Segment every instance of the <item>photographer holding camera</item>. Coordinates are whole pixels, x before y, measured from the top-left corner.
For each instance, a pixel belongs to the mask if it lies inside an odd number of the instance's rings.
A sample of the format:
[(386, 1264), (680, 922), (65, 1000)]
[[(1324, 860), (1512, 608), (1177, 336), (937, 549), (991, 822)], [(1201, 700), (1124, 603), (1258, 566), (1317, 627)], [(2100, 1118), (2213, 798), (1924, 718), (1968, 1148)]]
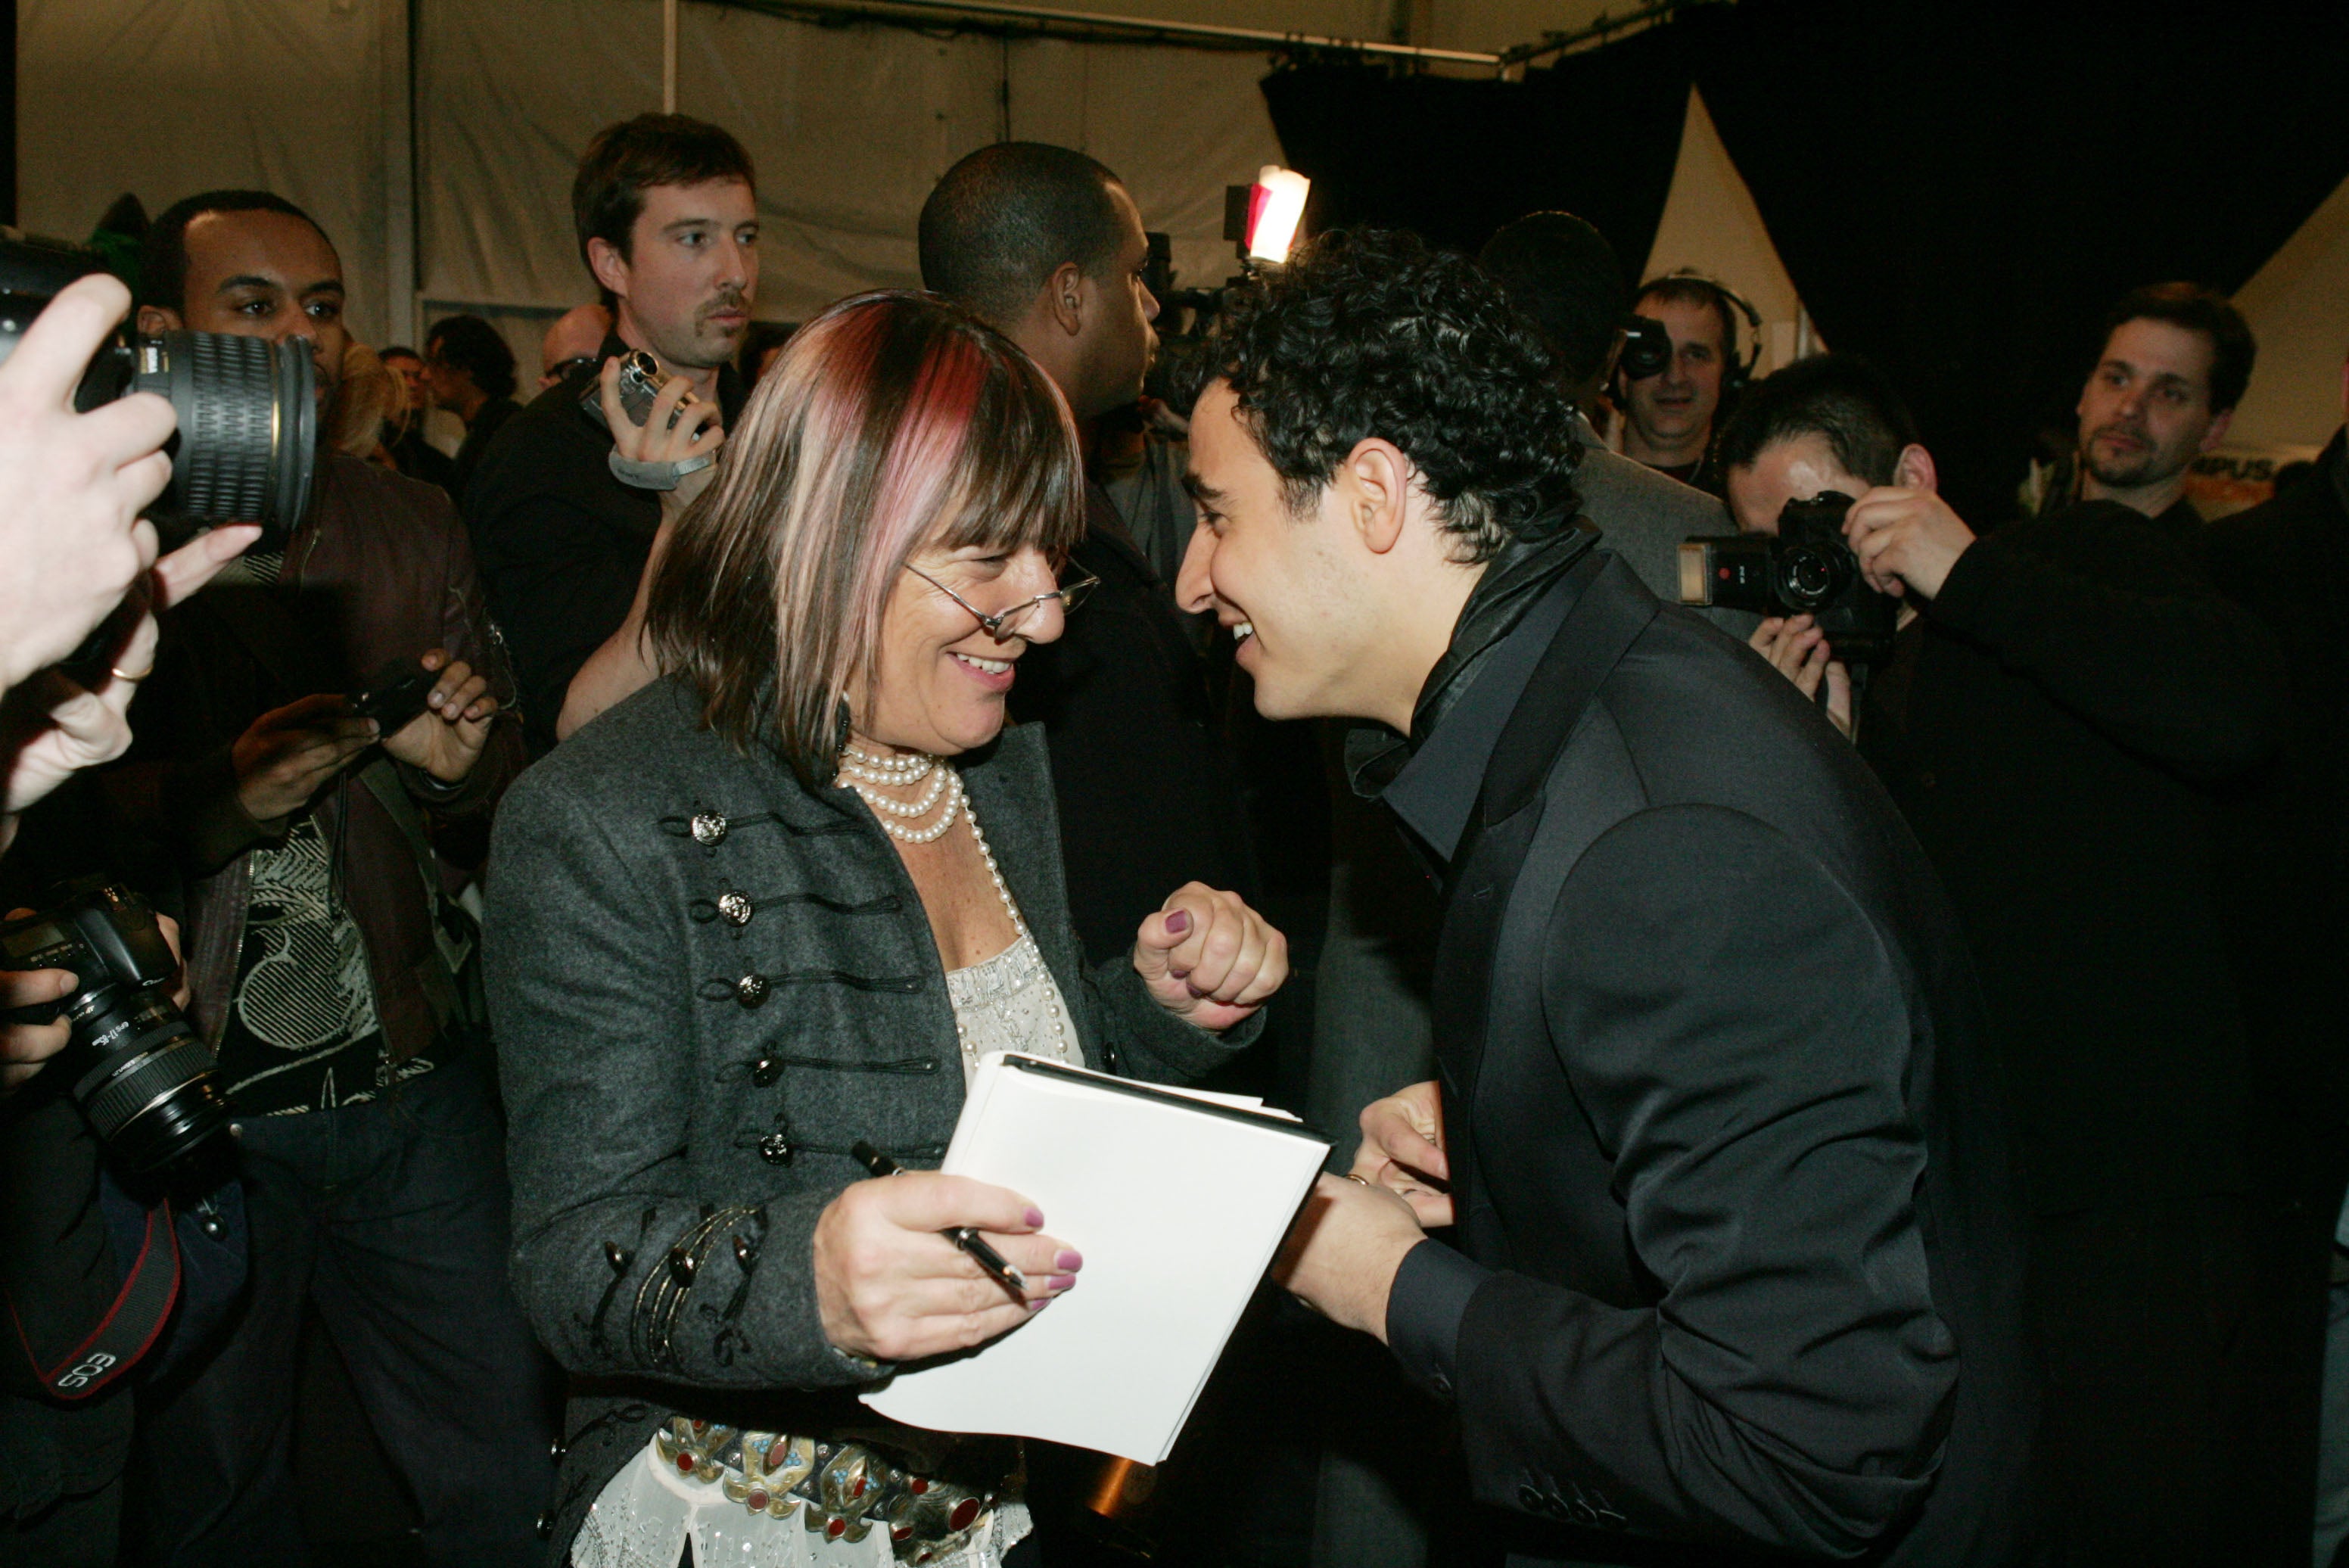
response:
[[(1787, 506), (1816, 502), (1823, 497), (1859, 498), (1879, 490), (1931, 497), (1938, 480), (1933, 459), (1919, 440), (1907, 406), (1879, 373), (1852, 356), (1816, 355), (1797, 362), (1753, 386), (1722, 434), (1718, 448), (1730, 514), (1743, 534), (1775, 542)], [(1847, 738), (1856, 734), (1855, 687), (1848, 657), (1840, 657), (1819, 613), (1796, 610), (1768, 594), (1771, 612), (1752, 632), (1749, 644), (1816, 702)], [(1914, 606), (1903, 603), (1897, 623), (1904, 627), (1914, 616)], [(1870, 595), (1878, 591), (1863, 581), (1854, 586)]]
[[(9, 569), (0, 576), (0, 666), (7, 684), (0, 721), (0, 849), (13, 841), (21, 815), (78, 771), (119, 757), (130, 739), (126, 710), (154, 657), (157, 612), (189, 596), (257, 535), (254, 527), (220, 527), (157, 559), (157, 529), (141, 516), (174, 480), (174, 459), (163, 450), (178, 423), (171, 400), (138, 391), (77, 412), (76, 397), (131, 303), (116, 279), (91, 274), (65, 284), (5, 350), (0, 367), (0, 528)], [(113, 1563), (132, 1409), (121, 1376), (155, 1348), (181, 1273), (176, 1246), (129, 1257), (109, 1227), (171, 1235), (169, 1209), (140, 1214), (130, 1199), (100, 1200), (98, 1134), (66, 1093), (16, 1094), (73, 1040), (71, 1023), (0, 1023), (0, 1276), (25, 1357), (8, 1360), (0, 1394), (0, 1555), (58, 1564)], [(39, 1009), (96, 980), (27, 954), (11, 936), (7, 957), (29, 966), (0, 970), (0, 1007)], [(27, 305), (54, 259), (12, 244), (6, 258), (8, 292)], [(160, 971), (176, 970), (175, 927), (160, 919), (148, 956)]]
[[(2191, 457), (2217, 443), (2251, 374), (2251, 336), (2230, 304), (2202, 290), (2170, 284), (2132, 293), (2116, 307), (2079, 406), (2086, 500), (1980, 538), (1931, 488), (1930, 462), (1899, 418), (1836, 394), (1842, 374), (1798, 365), (1757, 386), (1723, 444), (1740, 523), (1892, 465), (1908, 482), (1858, 490), (1843, 527), (1866, 581), (1920, 611), (1858, 738), (1940, 873), (1972, 946), (2022, 1147), (2034, 1248), (2033, 1308), (2049, 1376), (2043, 1456), (2057, 1528), (2080, 1560), (2194, 1563), (2306, 1555), (2307, 1516), (2273, 1503), (2282, 1477), (2313, 1467), (2261, 1396), (2282, 1375), (2261, 1317), (2270, 1242), (2251, 1143), (2251, 1083), (2243, 1018), (2215, 900), (2217, 786), (2265, 758), (2276, 741), (2285, 676), (2277, 645), (2257, 620), (2220, 595), (2199, 560), (2200, 524), (2181, 492)], [(1806, 680), (1825, 672), (1811, 628), (1782, 628), (1775, 663)], [(1872, 471), (1820, 432), (1847, 425), (1847, 449), (1878, 453)]]
[[(146, 1554), (180, 1563), (295, 1560), (302, 1553), (286, 1449), (303, 1311), (315, 1301), (391, 1459), (419, 1499), (427, 1546), (441, 1555), (517, 1556), (530, 1550), (550, 1470), (542, 1361), (504, 1283), (508, 1200), (494, 1099), (464, 985), (470, 925), (447, 896), (433, 832), (483, 817), (521, 763), (518, 736), (497, 715), (512, 689), (489, 631), (461, 524), (442, 491), (338, 455), (319, 455), (314, 504), (211, 590), (164, 615), (157, 661), (130, 715), (139, 734), (127, 761), (105, 776), (121, 861), (151, 866), (184, 913), (192, 1024), (213, 1050), (239, 1126), (240, 1178), (252, 1233), (250, 1288), (221, 1340), (140, 1401), (153, 1485), (138, 1513)], [(297, 208), (266, 192), (217, 191), (182, 201), (159, 217), (144, 239), (142, 329), (207, 328), (305, 348), (330, 388), (344, 348), (342, 263), (328, 238)]]

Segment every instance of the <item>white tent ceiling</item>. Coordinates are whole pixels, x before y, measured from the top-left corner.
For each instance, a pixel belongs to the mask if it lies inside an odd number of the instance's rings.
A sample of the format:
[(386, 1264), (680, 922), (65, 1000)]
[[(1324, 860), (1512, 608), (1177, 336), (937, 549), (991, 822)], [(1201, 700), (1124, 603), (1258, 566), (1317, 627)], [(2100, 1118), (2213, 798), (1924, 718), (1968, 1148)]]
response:
[[(567, 194), (572, 161), (595, 127), (660, 101), (660, 0), (242, 0), (234, 7), (175, 0), (18, 0), (20, 221), (36, 232), (83, 235), (118, 192), (134, 191), (153, 209), (205, 186), (265, 185), (316, 213), (345, 253), (355, 329), (373, 343), (416, 335), (419, 312), (476, 307), (498, 319), (528, 355), (541, 320), (590, 294), (569, 233)], [(1141, 46), (957, 37), (868, 26), (819, 26), (695, 2), (681, 6), (679, 108), (734, 128), (757, 159), (768, 242), (760, 315), (789, 320), (852, 288), (915, 282), (913, 220), (932, 180), (963, 152), (1005, 135), (1076, 145), (1122, 171), (1153, 227), (1169, 230), (1186, 282), (1215, 282), (1230, 265), (1220, 234), (1222, 188), (1278, 155), (1259, 92), (1263, 56)], [(2241, 292), (2264, 350), (2237, 439), (2271, 447), (2321, 442), (2338, 420), (2338, 365), (2349, 341), (2349, 186)], [(1750, 297), (1765, 316), (1765, 366), (1788, 358), (1798, 344), (1794, 288), (1700, 100), (1692, 98), (1675, 182), (1647, 270), (1694, 264)], [(1489, 50), (1588, 24), (1608, 0), (1121, 0), (1108, 11)]]

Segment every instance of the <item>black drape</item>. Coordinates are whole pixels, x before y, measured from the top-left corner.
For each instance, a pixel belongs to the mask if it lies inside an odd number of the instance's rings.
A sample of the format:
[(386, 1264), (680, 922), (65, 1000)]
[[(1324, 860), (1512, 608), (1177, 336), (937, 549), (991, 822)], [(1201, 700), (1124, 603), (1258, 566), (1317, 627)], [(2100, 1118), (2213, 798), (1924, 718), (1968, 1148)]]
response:
[(1316, 230), (1348, 225), (1412, 228), (1435, 244), (1474, 253), (1499, 225), (1534, 210), (1570, 210), (1596, 225), (1610, 241), (1627, 272), (1640, 267), (1654, 242), (1678, 154), (1692, 67), (1682, 31), (1657, 27), (1604, 52), (1571, 57), (1555, 69), (1529, 71), (1523, 84), (1392, 74), (1378, 67), (1320, 64), (1277, 73), (1262, 85), (1288, 164), (1315, 181), (1309, 222)]
[(2172, 15), (2158, 6), (1983, 5), (1980, 0), (1743, 0), (1734, 7), (1707, 7), (1517, 83), (1408, 78), (1324, 67), (1273, 76), (1264, 86), (1285, 150), (1316, 182), (1317, 223), (1370, 222), (1417, 228), (1439, 242), (1473, 249), (1500, 222), (1538, 207), (1564, 206), (1597, 222), (1633, 268), (1651, 246), (1675, 156), (1684, 89), (1698, 85), (1797, 289), (1829, 345), (1873, 358), (1911, 400), (1960, 510), (1985, 524), (2007, 514), (2034, 428), (2068, 414), (2096, 344), (2096, 319), (2127, 287), (2175, 277), (2238, 289), (2349, 173), (2349, 118), (2339, 106), (2349, 71), (2349, 6), (2284, 5)]
[(1797, 288), (1829, 345), (1871, 356), (1903, 387), (1966, 515), (1992, 522), (2008, 511), (2035, 426), (2067, 419), (2097, 346), (2101, 315), (2123, 291), (2142, 283), (2185, 278), (2230, 293), (2246, 282), (2349, 174), (2349, 117), (2342, 113), (2343, 83), (2349, 82), (2349, 8), (2049, 5), (1982, 6), (1943, 0), (1888, 6), (1867, 0), (1744, 0), (1732, 12), (1693, 15), (1698, 85)]

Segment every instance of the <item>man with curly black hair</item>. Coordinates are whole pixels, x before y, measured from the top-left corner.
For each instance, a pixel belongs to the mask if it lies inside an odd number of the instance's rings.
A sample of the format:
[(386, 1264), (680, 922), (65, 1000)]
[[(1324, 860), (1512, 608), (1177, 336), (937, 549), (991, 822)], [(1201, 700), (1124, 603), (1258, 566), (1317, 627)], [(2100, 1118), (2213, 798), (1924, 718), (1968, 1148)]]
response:
[(2006, 1138), (1963, 947), (1931, 872), (1874, 778), (1785, 680), (1685, 609), (1660, 604), (1576, 517), (1571, 428), (1542, 347), (1485, 275), (1402, 234), (1330, 234), (1231, 305), (1193, 413), (1190, 481), (1202, 515), (1178, 592), (1229, 628), (1266, 715), (1368, 719), (1350, 750), (1358, 789), (1377, 793), (1445, 889), (1434, 1001), (1440, 1077), (1367, 1107), (1351, 1181), (1325, 1178), (1277, 1272), (1287, 1287), (1332, 1320), (1386, 1340), (1408, 1377), (1455, 1408), (1467, 1471), (1511, 1563), (1746, 1563), (1792, 1553), (1940, 1567), (2018, 1561), (2035, 1398), (2022, 1344), (2022, 1257)]

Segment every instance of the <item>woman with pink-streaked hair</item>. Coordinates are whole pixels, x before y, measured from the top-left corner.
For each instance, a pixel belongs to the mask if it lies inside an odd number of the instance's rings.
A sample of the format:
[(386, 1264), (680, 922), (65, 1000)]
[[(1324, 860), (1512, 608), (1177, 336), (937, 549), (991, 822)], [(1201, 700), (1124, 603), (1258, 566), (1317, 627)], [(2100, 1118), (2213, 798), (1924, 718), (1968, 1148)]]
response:
[[(1009, 1048), (1161, 1080), (1195, 1077), (1247, 1044), (1288, 968), (1285, 940), (1234, 894), (1187, 884), (1140, 925), (1131, 957), (1088, 971), (1070, 924), (1041, 731), (1006, 727), (1004, 702), (1028, 647), (1057, 637), (1086, 585), (1058, 586), (1055, 570), (1082, 525), (1076, 431), (1054, 385), (1008, 339), (932, 295), (881, 292), (839, 302), (800, 330), (752, 397), (706, 488), (678, 511), (645, 596), (644, 657), (662, 676), (585, 725), (507, 795), (497, 829), (485, 945), (511, 1129), (516, 1288), (541, 1336), (576, 1379), (549, 1532), (582, 1568), (673, 1568), (689, 1543), (694, 1563), (994, 1567), (1029, 1530), (1019, 1445), (893, 1427), (854, 1398), (896, 1364), (954, 1352), (1012, 1331), (1081, 1280), (1081, 1263), (1023, 1195), (936, 1172), (978, 1057)], [(976, 1226), (1028, 1284), (1014, 1294), (938, 1233)], [(868, 1178), (856, 1144), (871, 1143), (906, 1173)], [(636, 440), (623, 459), (659, 461), (658, 441)]]

